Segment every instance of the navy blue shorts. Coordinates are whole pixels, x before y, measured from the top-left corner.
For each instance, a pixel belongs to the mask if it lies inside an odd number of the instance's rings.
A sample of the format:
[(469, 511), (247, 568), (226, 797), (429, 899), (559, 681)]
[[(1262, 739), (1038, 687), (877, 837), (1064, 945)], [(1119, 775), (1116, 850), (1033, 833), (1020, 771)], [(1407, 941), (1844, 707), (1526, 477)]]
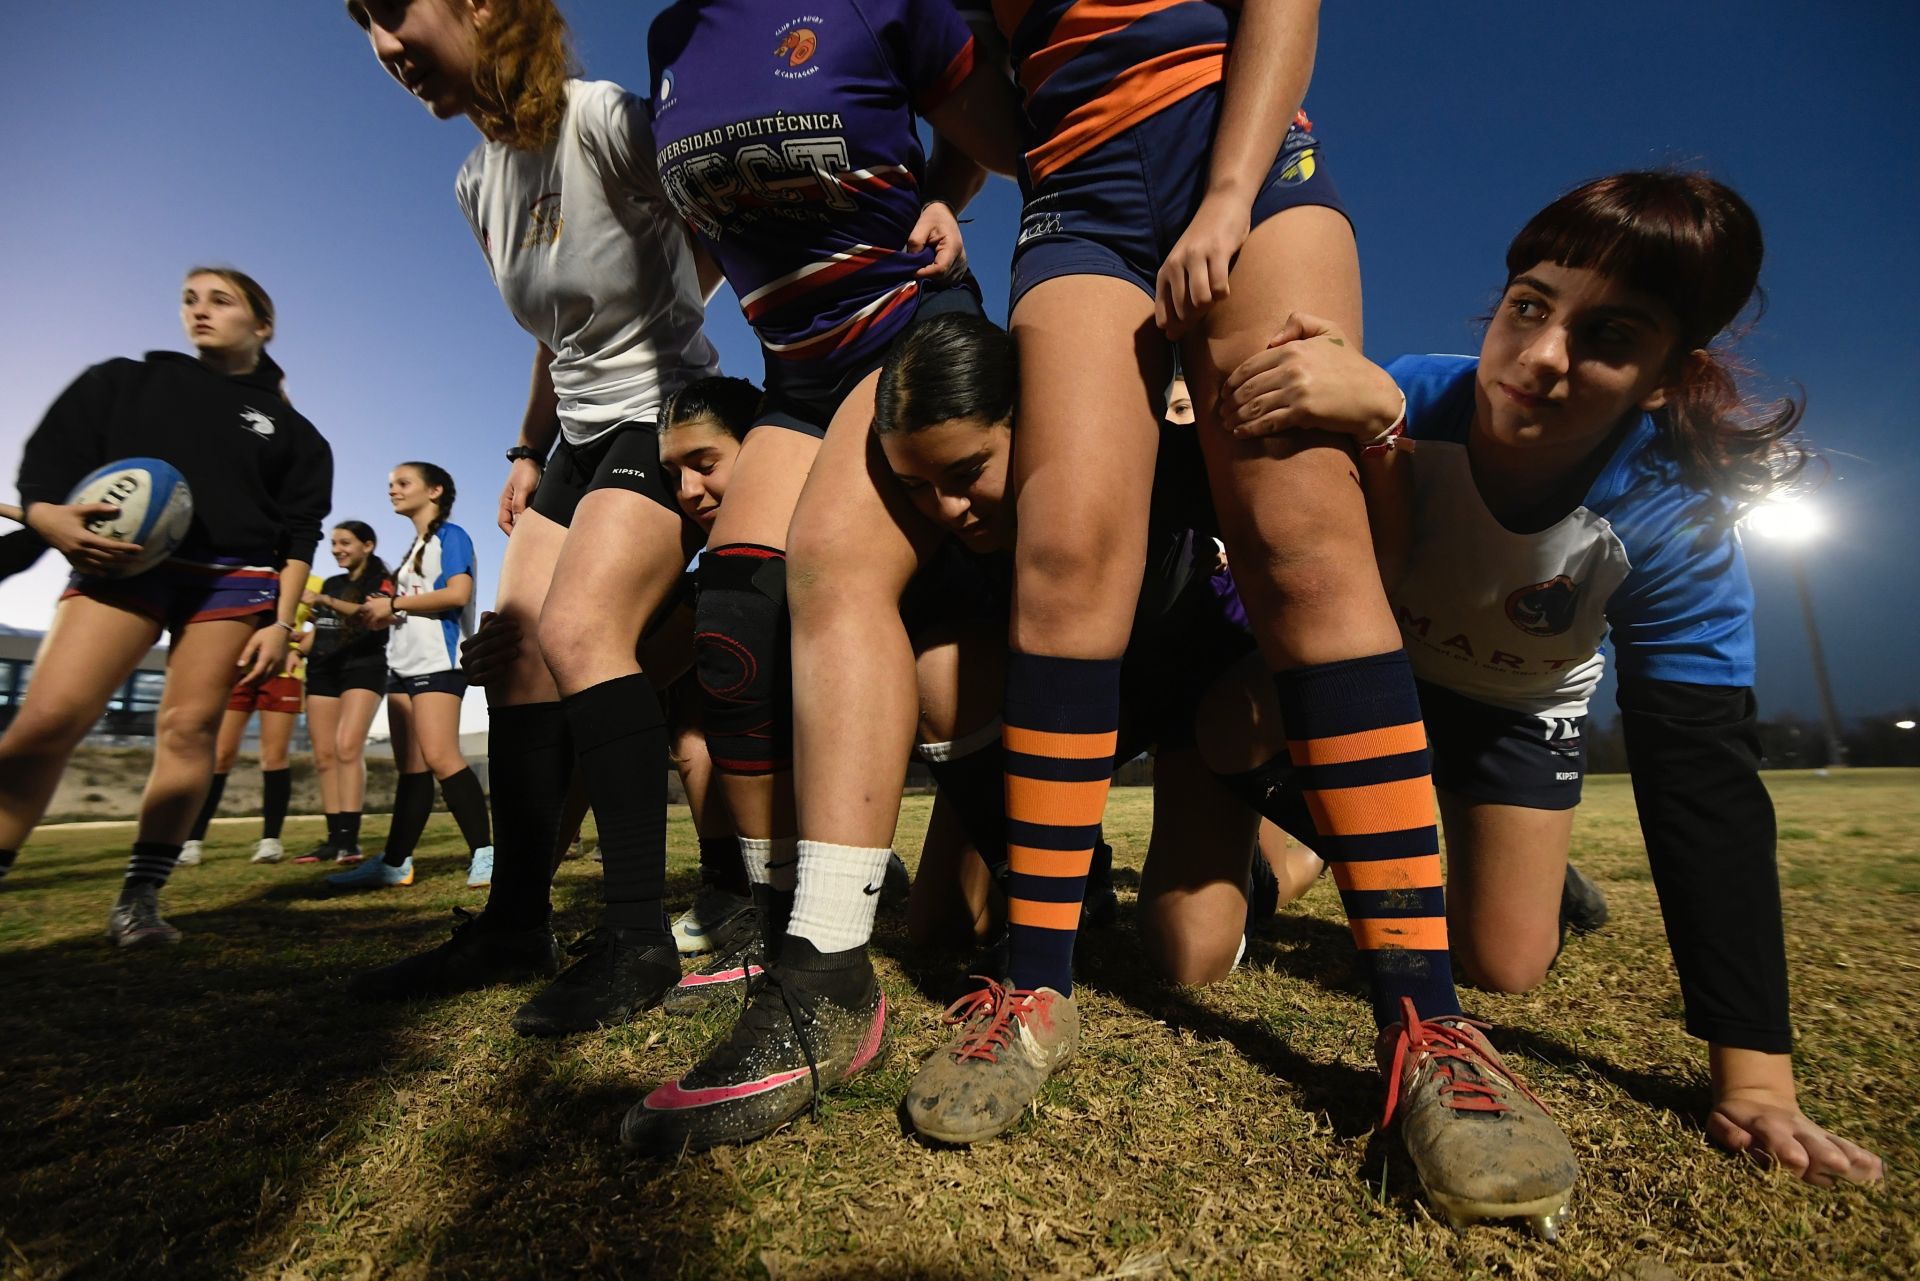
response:
[(387, 687), (387, 693), (414, 696), (429, 693), (441, 693), (463, 696), (468, 684), (461, 672), (456, 670), (409, 676), (390, 672)]
[(1585, 718), (1542, 717), (1484, 703), (1422, 680), (1417, 687), (1432, 752), (1432, 777), (1437, 788), (1472, 801), (1545, 810), (1568, 810), (1579, 806), (1586, 763)]
[[(769, 355), (767, 362), (767, 388), (753, 426), (776, 426), (823, 439), (836, 411), (862, 380), (883, 366), (886, 352), (870, 361), (855, 367), (829, 388), (804, 391), (779, 387), (777, 361)], [(961, 282), (924, 292), (917, 303), (914, 316), (896, 342), (917, 325), (936, 316), (949, 313), (984, 314), (976, 286), (970, 276)]]
[[(1031, 289), (1046, 280), (1069, 275), (1102, 275), (1132, 281), (1152, 297), (1160, 267), (1199, 207), (1205, 190), (1222, 93), (1217, 86), (1187, 96), (1047, 176), (1036, 188), (1023, 183), (1025, 203), (1012, 265), (1010, 309)], [(1251, 225), (1257, 226), (1283, 209), (1307, 205), (1326, 206), (1346, 215), (1345, 207), (1325, 169), (1321, 145), (1316, 137), (1297, 125), (1290, 129), (1251, 210)]]

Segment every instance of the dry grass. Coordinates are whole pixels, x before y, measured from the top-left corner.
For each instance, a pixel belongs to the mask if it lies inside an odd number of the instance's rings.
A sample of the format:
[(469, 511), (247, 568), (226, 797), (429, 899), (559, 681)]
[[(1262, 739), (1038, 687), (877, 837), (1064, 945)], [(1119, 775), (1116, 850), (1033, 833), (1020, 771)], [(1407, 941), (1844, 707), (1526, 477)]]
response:
[[(1083, 945), (1085, 1049), (1010, 1138), (968, 1151), (931, 1151), (905, 1137), (895, 1108), (914, 1064), (940, 1040), (935, 1017), (956, 976), (940, 959), (911, 953), (890, 921), (878, 941), (899, 1032), (887, 1066), (769, 1141), (661, 1168), (627, 1158), (614, 1140), (620, 1114), (644, 1084), (684, 1067), (729, 1015), (680, 1023), (655, 1013), (620, 1031), (555, 1044), (520, 1041), (504, 1025), (522, 990), (478, 994), (425, 1008), (363, 1010), (343, 998), (343, 975), (440, 937), (448, 906), (479, 900), (461, 885), (450, 823), (436, 818), (417, 887), (346, 901), (319, 897), (307, 868), (247, 866), (249, 827), (217, 828), (208, 865), (178, 872), (166, 900), (188, 941), (165, 955), (113, 955), (101, 938), (126, 836), (112, 828), (48, 833), (0, 890), (0, 1267), (5, 1276), (261, 1276), (1274, 1277), (1813, 1278), (1909, 1276), (1920, 1267), (1912, 1177), (1920, 1152), (1911, 1051), (1920, 1034), (1911, 988), (1920, 964), (1920, 773), (1881, 771), (1833, 777), (1775, 776), (1806, 1107), (1887, 1157), (1893, 1175), (1882, 1189), (1817, 1192), (1718, 1153), (1703, 1142), (1704, 1054), (1680, 1029), (1678, 1000), (1624, 780), (1594, 779), (1576, 836), (1579, 859), (1612, 896), (1615, 924), (1571, 947), (1542, 990), (1522, 998), (1468, 997), (1574, 1139), (1585, 1170), (1573, 1225), (1557, 1250), (1505, 1226), (1454, 1232), (1426, 1214), (1396, 1146), (1371, 1134), (1380, 1096), (1336, 896), (1323, 882), (1251, 952), (1251, 966), (1204, 992), (1155, 983), (1127, 927)], [(1146, 794), (1116, 791), (1109, 822), (1128, 899), (1146, 839)], [(559, 879), (563, 928), (584, 928), (594, 912), (596, 865), (574, 861)], [(691, 891), (693, 843), (682, 814), (672, 828), (676, 895)], [(911, 862), (927, 801), (909, 798), (902, 842)]]

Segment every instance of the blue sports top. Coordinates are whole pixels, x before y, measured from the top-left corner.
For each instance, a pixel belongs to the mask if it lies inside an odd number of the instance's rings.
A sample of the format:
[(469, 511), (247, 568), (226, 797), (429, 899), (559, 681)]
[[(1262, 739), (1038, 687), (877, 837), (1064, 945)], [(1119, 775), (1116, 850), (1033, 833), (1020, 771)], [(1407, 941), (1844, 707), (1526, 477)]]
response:
[(729, 280), (765, 351), (767, 387), (804, 395), (830, 389), (846, 374), (876, 361), (911, 318), (922, 286), (914, 274), (934, 258), (931, 248), (910, 254), (903, 249), (922, 208), (925, 159), (914, 121), (952, 93), (972, 70), (974, 39), (949, 0), (810, 0), (803, 5), (767, 0), (680, 0), (657, 16), (649, 32), (654, 146), (662, 188)]
[(1476, 357), (1406, 355), (1386, 367), (1407, 397), (1407, 434), (1419, 443), (1411, 454), (1415, 508), (1410, 563), (1391, 597), (1417, 676), (1483, 702), (1541, 715), (1568, 717), (1583, 714), (1605, 667), (1602, 644), (1610, 638), (1622, 678), (1747, 687), (1754, 682), (1753, 592), (1726, 500), (1690, 484), (1659, 443), (1656, 423), (1646, 415), (1623, 436), (1578, 507), (1547, 529), (1523, 535), (1504, 528), (1487, 508), (1472, 477), (1466, 448), (1474, 413)]

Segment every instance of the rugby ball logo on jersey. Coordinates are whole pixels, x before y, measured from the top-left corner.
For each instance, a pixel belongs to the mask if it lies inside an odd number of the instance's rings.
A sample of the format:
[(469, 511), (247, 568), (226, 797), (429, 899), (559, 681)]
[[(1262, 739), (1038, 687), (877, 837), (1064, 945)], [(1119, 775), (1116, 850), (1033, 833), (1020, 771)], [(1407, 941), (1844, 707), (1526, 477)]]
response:
[(824, 20), (814, 14), (793, 18), (775, 31), (776, 43), (772, 54), (778, 61), (774, 69), (777, 77), (790, 80), (802, 79), (820, 70), (817, 65), (808, 65), (818, 48), (819, 40), (818, 30)]
[(272, 419), (259, 410), (251, 408), (243, 408), (240, 412), (241, 425), (253, 433), (263, 438), (271, 438), (275, 433), (275, 425)]
[(115, 566), (108, 576), (126, 577), (147, 571), (168, 557), (186, 537), (193, 515), (192, 494), (178, 470), (161, 459), (131, 458), (108, 464), (82, 479), (67, 498), (68, 504), (106, 504), (118, 509), (113, 513), (95, 517), (86, 522), (91, 533), (140, 545), (142, 551)]
[(1521, 588), (1509, 595), (1504, 609), (1510, 621), (1523, 632), (1535, 636), (1555, 636), (1567, 632), (1574, 623), (1579, 587), (1569, 576), (1561, 575), (1548, 581)]

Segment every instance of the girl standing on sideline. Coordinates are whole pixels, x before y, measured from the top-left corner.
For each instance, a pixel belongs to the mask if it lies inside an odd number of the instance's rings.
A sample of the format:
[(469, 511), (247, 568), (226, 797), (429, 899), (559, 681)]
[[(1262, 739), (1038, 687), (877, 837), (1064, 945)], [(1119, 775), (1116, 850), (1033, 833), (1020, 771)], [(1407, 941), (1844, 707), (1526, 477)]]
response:
[(456, 496), (452, 475), (432, 463), (413, 461), (400, 464), (389, 475), (389, 498), (394, 511), (412, 521), (417, 534), (394, 574), (394, 595), (370, 597), (362, 607), (368, 628), (388, 629), (388, 723), (398, 774), (392, 818), (383, 857), (325, 878), (334, 887), (356, 889), (411, 885), (414, 873), (411, 855), (432, 811), (435, 780), (470, 849), (469, 884), (482, 884), (491, 854), (486, 800), (478, 779), (460, 752), (459, 721), (466, 682), (459, 669), (459, 643), (473, 631), (476, 564), (470, 535), (449, 520)]
[[(679, 0), (656, 17), (648, 34), (655, 138), (663, 187), (732, 284), (765, 352), (766, 398), (742, 447), (701, 568), (696, 629), (707, 741), (740, 837), (763, 927), (782, 954), (730, 1035), (679, 1081), (658, 1087), (629, 1113), (622, 1137), (652, 1153), (758, 1137), (804, 1109), (814, 1094), (874, 1062), (884, 1041), (885, 1003), (863, 949), (890, 853), (882, 841), (808, 850), (795, 839), (794, 771), (815, 768), (790, 731), (800, 673), (791, 665), (787, 619), (789, 525), (798, 537), (808, 502), (831, 519), (841, 501), (874, 502), (863, 474), (873, 384), (887, 347), (913, 325), (949, 310), (979, 310), (977, 290), (965, 273), (956, 211), (979, 189), (987, 167), (1009, 173), (1016, 163), (1017, 108), (997, 57), (982, 53), (949, 0), (835, 0), (800, 14), (775, 0)], [(814, 751), (812, 761), (835, 773), (857, 735)], [(923, 117), (936, 133), (929, 157), (916, 130)]]
[[(230, 268), (197, 268), (186, 275), (180, 317), (197, 354), (149, 353), (143, 360), (117, 359), (90, 369), (60, 396), (27, 443), (18, 480), (26, 523), (74, 566), (75, 574), (38, 653), (25, 703), (0, 742), (0, 873), (43, 814), (70, 754), (163, 631), (172, 635), (167, 678), (156, 722), (154, 756), (125, 883), (109, 921), (110, 938), (122, 947), (175, 943), (180, 934), (160, 916), (158, 898), (210, 783), (217, 727), (238, 670), (257, 683), (283, 668), (310, 562), (331, 497), (332, 458), (324, 438), (284, 400), (282, 371), (263, 349), (274, 333), (273, 303), (254, 280)], [(197, 500), (188, 536), (173, 556), (145, 573), (123, 579), (103, 576), (136, 548), (92, 533), (86, 523), (108, 508), (65, 501), (76, 482), (100, 465), (129, 456), (155, 456), (177, 467)]]
[(494, 611), (529, 639), (502, 678), (488, 683), (491, 798), (498, 846), (486, 909), (439, 947), (361, 976), (354, 990), (374, 1000), (425, 996), (554, 973), (559, 955), (551, 927), (550, 886), (564, 809), (577, 769), (593, 808), (605, 864), (603, 926), (573, 946), (579, 961), (513, 1016), (521, 1032), (552, 1035), (614, 1024), (655, 1003), (680, 974), (663, 906), (667, 736), (657, 696), (634, 656), (641, 629), (673, 592), (699, 540), (682, 521), (659, 471), (654, 430), (663, 398), (718, 366), (703, 330), (704, 292), (684, 228), (661, 193), (645, 105), (612, 83), (574, 79), (566, 25), (552, 0), (349, 0), (347, 7), (381, 65), (438, 118), (467, 117), (482, 135), (455, 179), (456, 198), (509, 312), (536, 342), (530, 393), (497, 516), (509, 538)]
[(202, 861), (204, 840), (224, 794), (228, 776), (237, 758), (248, 722), (256, 711), (260, 714), (259, 759), (262, 781), (262, 835), (250, 860), (254, 863), (277, 863), (285, 856), (280, 837), (291, 796), (290, 743), (304, 703), (303, 634), (309, 612), (304, 600), (295, 618), (297, 640), (289, 648), (285, 667), (265, 681), (253, 683), (242, 678), (236, 682), (217, 736), (214, 772), (207, 796), (178, 858), (178, 866), (196, 866)]
[(1363, 359), (1332, 324), (1299, 315), (1228, 378), (1217, 426), (1245, 438), (1312, 424), (1395, 445), (1362, 455), (1375, 528), (1401, 534), (1380, 558), (1420, 687), (1447, 840), (1453, 951), (1465, 975), (1491, 990), (1523, 992), (1541, 983), (1560, 946), (1564, 873), (1585, 764), (1583, 726), (1611, 644), (1636, 805), (1692, 1034), (1708, 1042), (1712, 1084), (1711, 1141), (1780, 1164), (1812, 1184), (1879, 1179), (1882, 1160), (1807, 1118), (1797, 1101), (1792, 1069), (1787, 976), (1772, 805), (1758, 772), (1752, 591), (1737, 534), (1738, 519), (1805, 466), (1796, 403), (1748, 409), (1729, 363), (1713, 349), (1756, 292), (1764, 245), (1756, 214), (1736, 192), (1702, 173), (1626, 172), (1584, 184), (1533, 216), (1506, 251), (1506, 286), (1476, 357), (1407, 356), (1380, 368)]
[(359, 862), (359, 836), (365, 789), (364, 751), (368, 730), (387, 685), (387, 647), (391, 630), (369, 626), (366, 607), (371, 598), (393, 596), (395, 589), (390, 570), (376, 553), (377, 535), (365, 522), (350, 520), (338, 523), (331, 532), (331, 554), (343, 572), (327, 579), (317, 590), (306, 593), (314, 625), (307, 644), (307, 711), (315, 765), (327, 823), (326, 842), (295, 862)]

